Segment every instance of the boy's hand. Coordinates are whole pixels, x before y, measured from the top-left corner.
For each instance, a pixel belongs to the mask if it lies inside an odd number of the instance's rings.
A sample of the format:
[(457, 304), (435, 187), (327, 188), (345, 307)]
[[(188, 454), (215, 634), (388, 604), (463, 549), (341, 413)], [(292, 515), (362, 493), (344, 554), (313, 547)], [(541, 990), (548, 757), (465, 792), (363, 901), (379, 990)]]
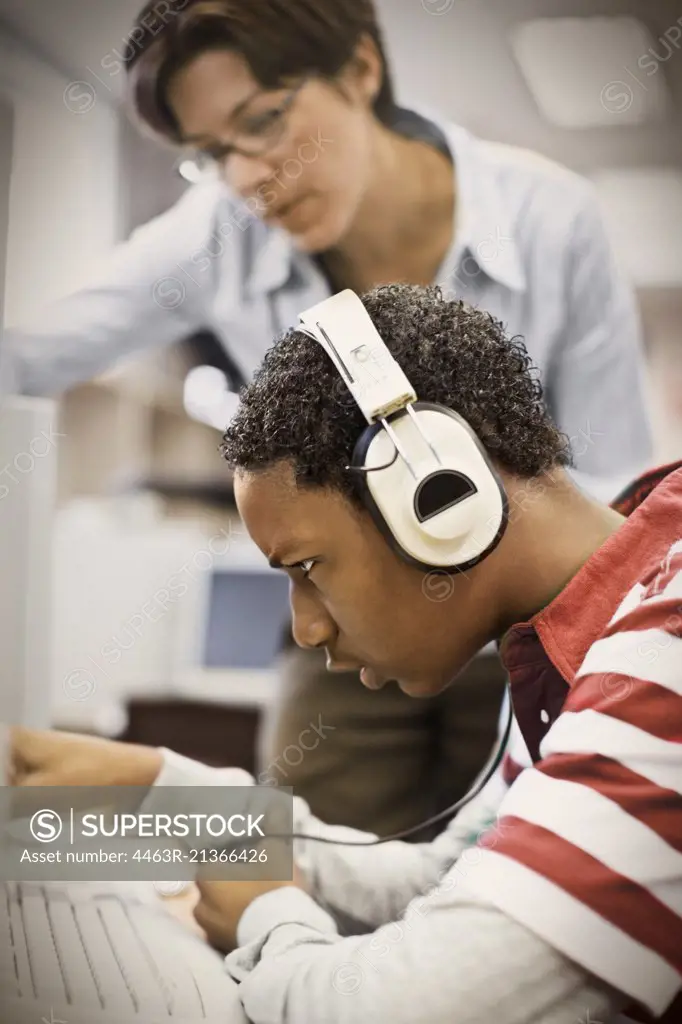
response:
[(10, 730), (9, 740), (8, 763), (5, 767), (8, 785), (17, 786), (151, 786), (161, 770), (163, 758), (161, 752), (152, 748), (53, 731), (38, 731), (15, 727)]
[(284, 887), (303, 887), (301, 877), (294, 870), (294, 881), (203, 881), (199, 879), (196, 885), (201, 897), (194, 910), (195, 920), (205, 934), (209, 943), (215, 948), (226, 954), (237, 947), (237, 928), (242, 915), (254, 900), (268, 892)]

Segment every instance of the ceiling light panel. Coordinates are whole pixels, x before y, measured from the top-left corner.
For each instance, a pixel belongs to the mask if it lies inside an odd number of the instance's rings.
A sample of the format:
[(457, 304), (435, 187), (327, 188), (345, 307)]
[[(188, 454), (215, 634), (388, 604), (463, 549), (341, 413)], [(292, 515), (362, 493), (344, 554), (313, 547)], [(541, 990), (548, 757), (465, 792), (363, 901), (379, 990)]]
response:
[(538, 107), (548, 121), (563, 128), (576, 129), (600, 126), (622, 126), (654, 122), (664, 118), (669, 102), (669, 95), (665, 81), (664, 63), (675, 52), (666, 37), (655, 41), (644, 25), (632, 17), (540, 18), (521, 24), (512, 32), (511, 45), (521, 70)]

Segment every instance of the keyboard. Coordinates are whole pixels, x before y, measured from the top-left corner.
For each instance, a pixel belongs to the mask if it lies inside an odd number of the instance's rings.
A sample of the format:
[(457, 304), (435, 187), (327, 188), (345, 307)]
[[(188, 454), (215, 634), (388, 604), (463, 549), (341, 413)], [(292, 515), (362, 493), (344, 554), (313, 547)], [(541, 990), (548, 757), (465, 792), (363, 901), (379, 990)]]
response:
[(222, 956), (169, 915), (150, 884), (138, 883), (130, 885), (83, 883), (0, 883), (0, 1024), (158, 1024), (247, 1024), (234, 982), (226, 975)]

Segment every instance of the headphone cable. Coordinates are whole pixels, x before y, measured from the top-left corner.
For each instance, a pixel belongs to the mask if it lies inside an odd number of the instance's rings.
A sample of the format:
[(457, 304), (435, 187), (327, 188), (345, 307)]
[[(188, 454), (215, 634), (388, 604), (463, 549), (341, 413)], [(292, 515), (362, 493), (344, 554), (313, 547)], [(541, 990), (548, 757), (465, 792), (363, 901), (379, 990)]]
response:
[(477, 797), (493, 776), (502, 762), (511, 733), (513, 722), (513, 708), (508, 688), (509, 707), (505, 729), (488, 761), (467, 793), (452, 805), (416, 825), (384, 837), (371, 840), (341, 840), (328, 837), (296, 833), (289, 835), (275, 835), (270, 838), (296, 839), (333, 845), (364, 847), (377, 846), (390, 842), (409, 838), (444, 820), (452, 818), (465, 806)]

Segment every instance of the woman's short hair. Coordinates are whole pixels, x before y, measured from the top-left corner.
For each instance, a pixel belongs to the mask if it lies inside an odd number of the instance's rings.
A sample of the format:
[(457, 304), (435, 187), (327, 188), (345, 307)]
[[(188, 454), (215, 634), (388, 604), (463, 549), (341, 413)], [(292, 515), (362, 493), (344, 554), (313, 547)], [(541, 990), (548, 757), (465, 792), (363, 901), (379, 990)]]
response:
[(167, 100), (167, 89), (171, 77), (201, 53), (225, 49), (242, 54), (258, 83), (265, 89), (279, 88), (287, 80), (313, 74), (332, 81), (351, 60), (361, 38), (366, 35), (374, 41), (383, 64), (382, 85), (374, 104), (375, 115), (384, 123), (390, 124), (395, 110), (392, 82), (373, 0), (150, 0), (140, 12), (127, 39), (125, 62), (130, 79), (132, 100), (137, 116), (149, 130), (172, 141), (180, 141), (180, 132)]

